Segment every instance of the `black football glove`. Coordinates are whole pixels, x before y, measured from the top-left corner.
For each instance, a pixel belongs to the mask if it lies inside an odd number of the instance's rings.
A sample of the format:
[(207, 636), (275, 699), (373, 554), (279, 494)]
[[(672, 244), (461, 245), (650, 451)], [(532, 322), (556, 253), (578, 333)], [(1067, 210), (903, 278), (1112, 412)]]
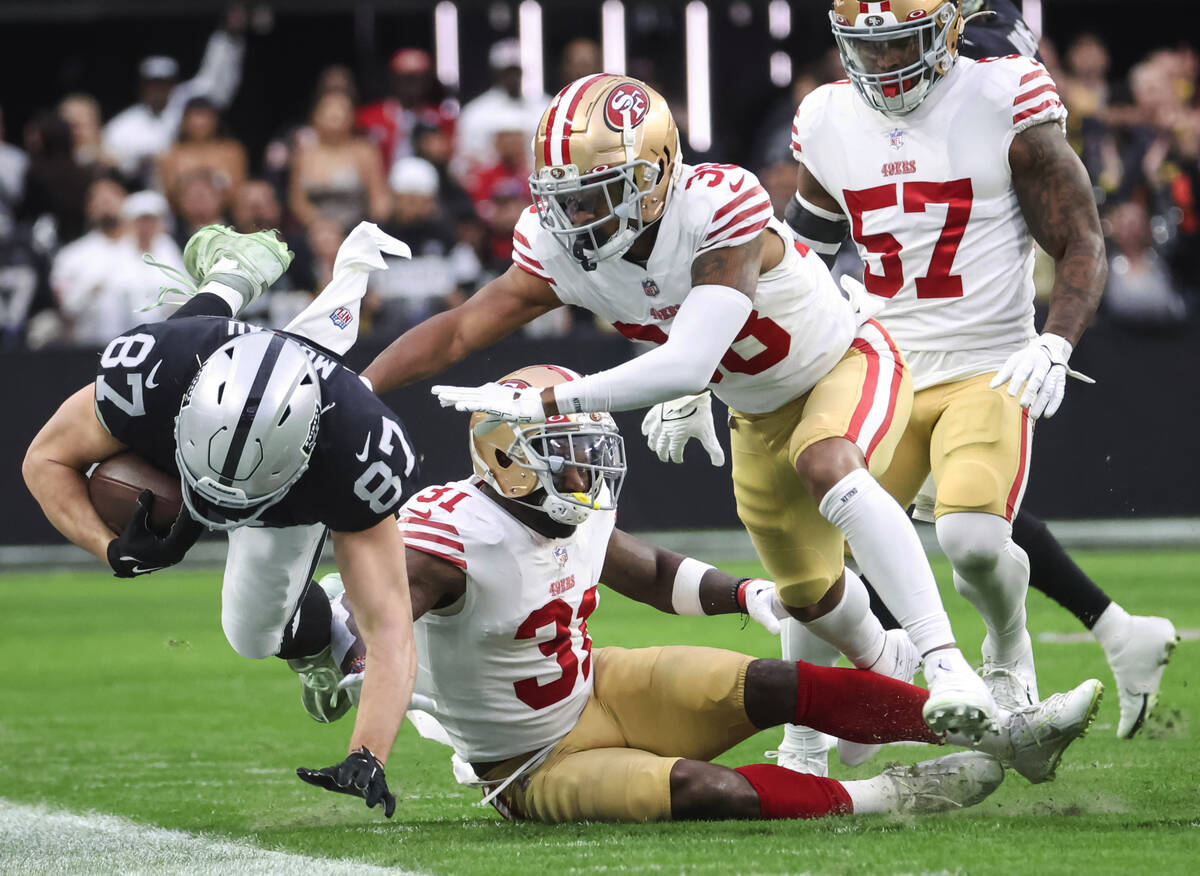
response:
[(341, 763), (318, 770), (297, 768), (297, 776), (304, 781), (327, 790), (353, 795), (364, 799), (369, 809), (382, 802), (385, 816), (390, 819), (395, 811), (396, 799), (388, 789), (383, 766), (364, 745), (353, 752)]
[(136, 511), (119, 536), (110, 542), (107, 549), (107, 559), (117, 578), (130, 578), (165, 568), (180, 562), (205, 528), (191, 517), (186, 507), (182, 507), (179, 515), (166, 537), (160, 537), (149, 528), (148, 520), (154, 497), (152, 490), (145, 490), (138, 497)]

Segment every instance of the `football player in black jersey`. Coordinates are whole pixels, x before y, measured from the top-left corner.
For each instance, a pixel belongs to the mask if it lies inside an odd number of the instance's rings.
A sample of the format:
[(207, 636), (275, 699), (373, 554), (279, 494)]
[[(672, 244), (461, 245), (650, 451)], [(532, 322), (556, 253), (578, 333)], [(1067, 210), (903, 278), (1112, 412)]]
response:
[[(416, 664), (403, 543), (394, 520), (417, 462), (400, 420), (334, 354), (296, 336), (263, 330), (232, 318), (281, 275), (293, 256), (271, 231), (242, 236), (216, 225), (194, 234), (184, 252), (188, 272), (199, 281), (199, 292), (167, 321), (139, 326), (110, 342), (101, 355), (96, 380), (68, 398), (32, 441), (22, 469), (27, 484), (51, 523), (72, 541), (108, 563), (119, 578), (149, 573), (179, 562), (204, 528), (228, 530), (229, 548), (222, 590), (222, 625), (229, 643), (244, 657), (282, 657), (301, 675), (305, 707), (320, 720), (334, 720), (350, 707), (350, 693), (338, 689), (330, 668), (330, 613), (327, 599), (311, 578), (327, 533), (331, 531), (336, 561), (356, 605), (364, 606), (371, 672), (365, 679), (348, 758), (336, 766), (308, 773), (310, 782), (365, 798), (369, 807), (381, 802), (389, 818), (395, 807), (382, 770), (413, 688)], [(169, 534), (161, 538), (146, 526), (151, 493), (141, 495), (138, 512), (121, 533), (113, 533), (90, 504), (85, 473), (92, 464), (129, 449), (160, 469), (180, 476), (185, 505)], [(351, 314), (341, 307), (329, 317), (337, 324)]]

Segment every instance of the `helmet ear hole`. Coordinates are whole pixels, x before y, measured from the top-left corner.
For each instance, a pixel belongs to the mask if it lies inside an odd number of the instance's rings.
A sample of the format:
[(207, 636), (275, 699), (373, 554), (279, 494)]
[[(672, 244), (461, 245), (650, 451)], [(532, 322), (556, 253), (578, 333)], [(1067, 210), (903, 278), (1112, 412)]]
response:
[(499, 466), (506, 469), (510, 467), (513, 463), (512, 459), (507, 454), (502, 451), (496, 450), (496, 461)]

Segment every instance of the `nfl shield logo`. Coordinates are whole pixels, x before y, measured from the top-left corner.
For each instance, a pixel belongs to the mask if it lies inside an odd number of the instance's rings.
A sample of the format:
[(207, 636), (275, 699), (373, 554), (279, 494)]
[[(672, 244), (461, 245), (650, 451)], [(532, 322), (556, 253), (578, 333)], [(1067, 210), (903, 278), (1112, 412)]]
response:
[(651, 278), (644, 278), (642, 284), (644, 294), (649, 297), (654, 297), (660, 295), (660, 290), (655, 281)]
[(556, 546), (554, 549), (554, 556), (560, 567), (565, 566), (568, 560), (568, 556), (566, 548), (563, 546)]
[(334, 325), (339, 329), (344, 329), (353, 321), (353, 315), (351, 311), (345, 307), (340, 306), (330, 314), (330, 318)]
[(888, 133), (889, 140), (889, 144), (893, 149), (898, 150), (903, 147), (903, 138), (904, 132), (900, 129), (894, 129)]

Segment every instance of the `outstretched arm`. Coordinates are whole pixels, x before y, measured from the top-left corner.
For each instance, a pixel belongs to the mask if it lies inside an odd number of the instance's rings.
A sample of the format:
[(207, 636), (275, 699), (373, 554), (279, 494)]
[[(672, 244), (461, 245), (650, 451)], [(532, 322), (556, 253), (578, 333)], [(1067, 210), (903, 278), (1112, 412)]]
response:
[(1013, 184), (1023, 215), (1034, 238), (1055, 260), (1055, 280), (1051, 293), (1049, 314), (1043, 330), (1066, 339), (1072, 346), (1076, 345), (1097, 310), (1107, 277), (1104, 243), (1097, 210), (1088, 175), (1081, 161), (1068, 144), (1057, 124), (1047, 123), (1029, 128), (1016, 136), (1008, 150)]
[(125, 446), (111, 435), (98, 420), (94, 407), (94, 384), (88, 384), (68, 398), (34, 438), (23, 461), (22, 473), (27, 486), (52, 525), (72, 542), (88, 551), (107, 564), (107, 547), (116, 535), (100, 518), (90, 501), (86, 473), (91, 465), (124, 450)]
[(617, 529), (610, 539), (601, 578), (605, 585), (627, 597), (648, 604), (666, 613), (685, 615), (707, 615), (749, 613), (772, 633), (778, 633), (778, 620), (770, 620), (782, 616), (774, 611), (774, 584), (762, 579), (738, 578), (699, 561), (647, 543)]
[(561, 303), (548, 283), (513, 265), (504, 274), (488, 283), (462, 304), (428, 319), (406, 332), (388, 346), (363, 372), (378, 394), (438, 374), (476, 350), (489, 346), (537, 317), (558, 307)]

